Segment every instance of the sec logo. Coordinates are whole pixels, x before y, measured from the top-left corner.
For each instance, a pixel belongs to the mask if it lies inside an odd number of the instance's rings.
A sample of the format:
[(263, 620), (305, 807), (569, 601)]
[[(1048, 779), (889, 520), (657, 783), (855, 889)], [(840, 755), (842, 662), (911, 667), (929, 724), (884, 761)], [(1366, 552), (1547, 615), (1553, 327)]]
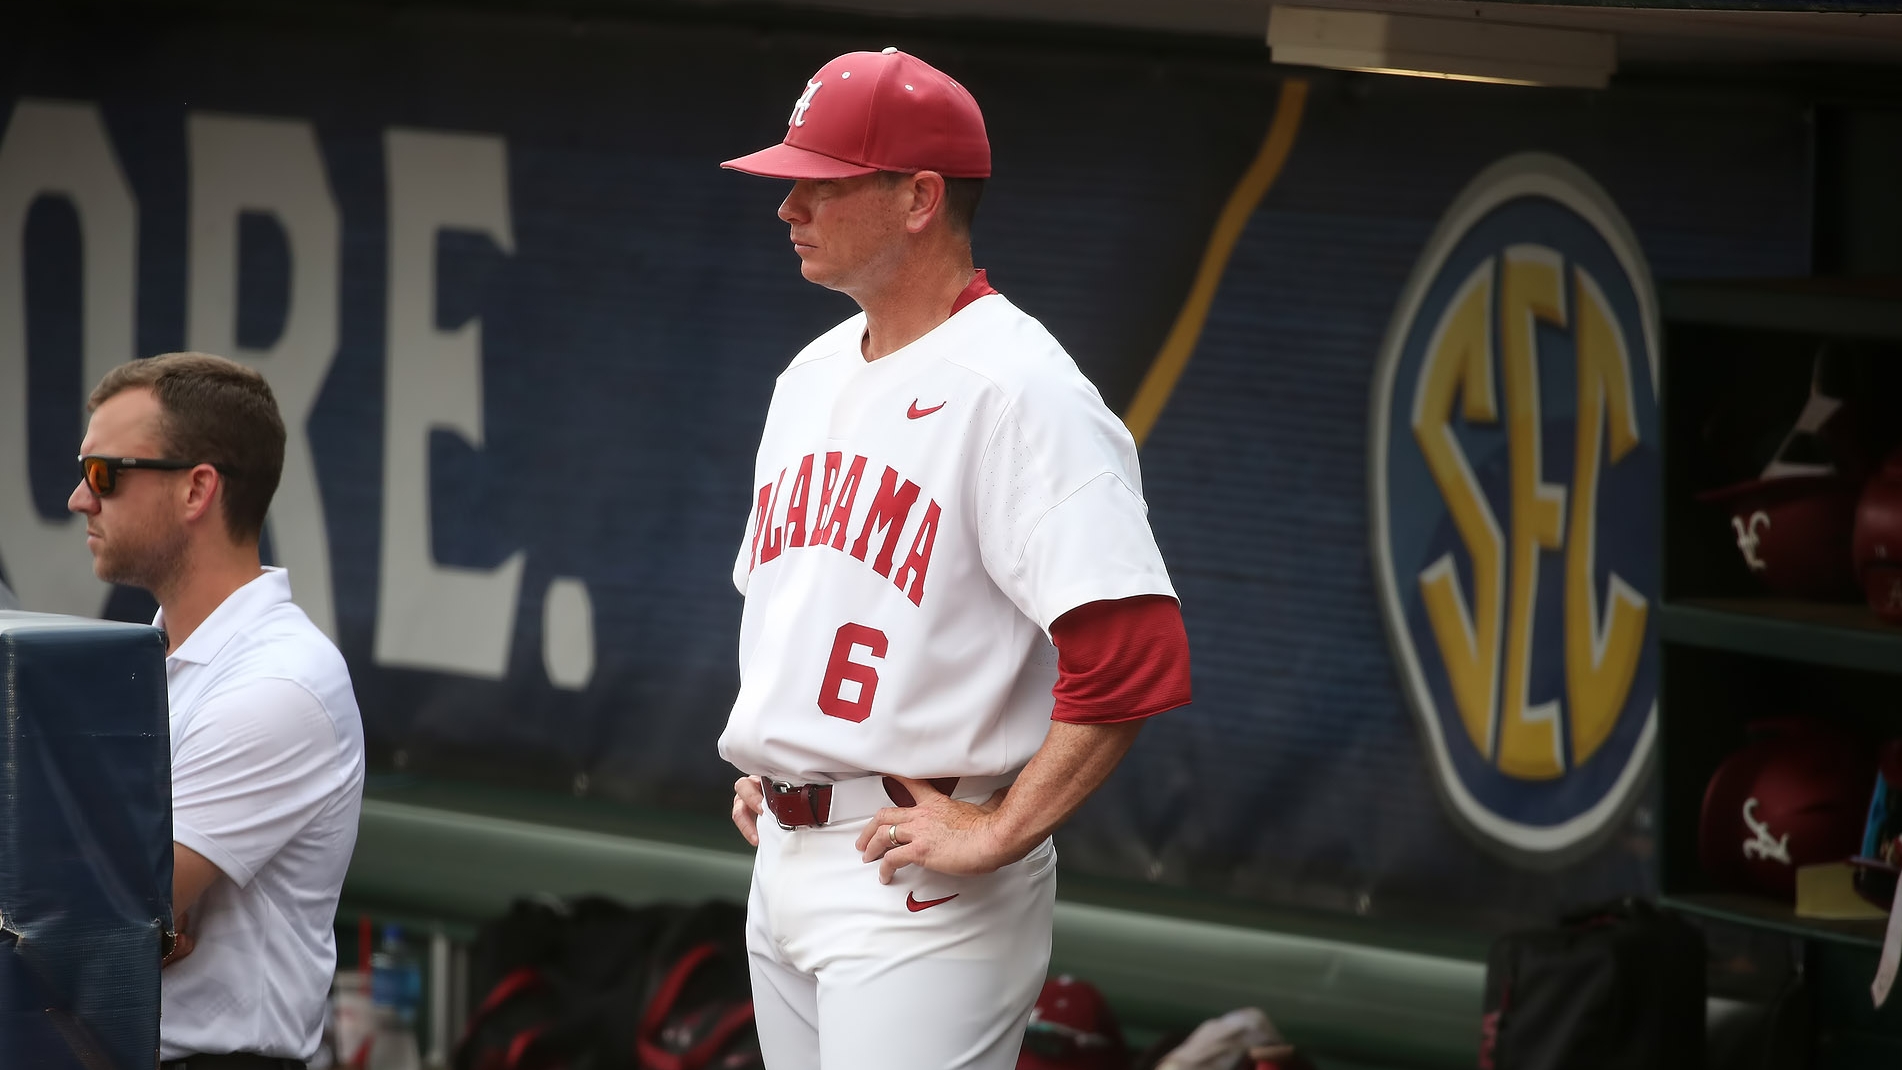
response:
[(1471, 181), (1443, 217), (1415, 268), (1384, 341), (1372, 391), (1371, 481), (1375, 575), (1402, 685), (1423, 730), (1441, 792), (1458, 819), (1485, 843), (1520, 862), (1554, 865), (1594, 848), (1622, 816), (1648, 768), (1654, 739), (1658, 682), (1659, 523), (1658, 334), (1655, 294), (1641, 249), (1609, 196), (1582, 171), (1556, 156), (1525, 153), (1502, 160)]

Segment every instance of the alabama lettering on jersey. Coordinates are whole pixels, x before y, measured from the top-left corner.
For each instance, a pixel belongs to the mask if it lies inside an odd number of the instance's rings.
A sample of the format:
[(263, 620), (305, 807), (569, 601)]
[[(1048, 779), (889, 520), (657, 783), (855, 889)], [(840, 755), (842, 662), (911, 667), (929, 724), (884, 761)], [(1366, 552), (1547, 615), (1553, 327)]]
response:
[(808, 345), (778, 378), (758, 453), (748, 526), (735, 563), (734, 582), (745, 598), (740, 641), (741, 687), (720, 743), (720, 755), (742, 771), (794, 782), (830, 782), (881, 772), (916, 777), (1003, 775), (1022, 768), (1047, 734), (1057, 670), (1047, 629), (1063, 612), (1096, 601), (1174, 592), (1147, 521), (1134, 442), (1054, 337), (999, 293), (978, 298), (911, 345), (871, 362), (861, 357), (862, 313)]

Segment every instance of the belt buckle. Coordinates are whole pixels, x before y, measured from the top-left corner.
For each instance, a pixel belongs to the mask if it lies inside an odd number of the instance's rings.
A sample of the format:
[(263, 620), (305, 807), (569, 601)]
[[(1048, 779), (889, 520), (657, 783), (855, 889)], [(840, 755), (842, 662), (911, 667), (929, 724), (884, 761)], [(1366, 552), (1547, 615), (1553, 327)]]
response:
[[(768, 790), (771, 794), (782, 796), (790, 794), (800, 786), (789, 782), (766, 780)], [(793, 831), (797, 826), (789, 825), (780, 816), (777, 807), (768, 806), (780, 828), (785, 831)]]
[(807, 826), (789, 824), (781, 817), (778, 808), (771, 804), (771, 796), (785, 797), (797, 795), (804, 801), (810, 826), (816, 828), (828, 826), (829, 822), (820, 818), (817, 799), (821, 792), (829, 792), (831, 785), (813, 784), (800, 784), (771, 780), (762, 776), (761, 780), (769, 796), (768, 806), (782, 830), (791, 831)]

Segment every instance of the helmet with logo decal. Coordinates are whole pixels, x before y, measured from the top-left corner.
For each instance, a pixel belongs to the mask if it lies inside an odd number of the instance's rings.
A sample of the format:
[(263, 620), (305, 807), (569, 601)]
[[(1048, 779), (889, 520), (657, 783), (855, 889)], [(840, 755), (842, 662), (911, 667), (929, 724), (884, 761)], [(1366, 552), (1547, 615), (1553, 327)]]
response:
[(1018, 1070), (1121, 1070), (1128, 1065), (1127, 1047), (1115, 1017), (1101, 993), (1090, 983), (1066, 974), (1047, 979), (1033, 1008), (1017, 1064)]
[(1853, 535), (1853, 559), (1858, 581), (1868, 603), (1878, 616), (1892, 623), (1902, 623), (1902, 448), (1890, 454), (1881, 467), (1864, 487), (1858, 504)]
[(1859, 852), (1876, 765), (1873, 749), (1826, 723), (1808, 718), (1780, 718), (1753, 722), (1749, 727), (1751, 741), (1721, 764), (1705, 789), (1700, 823), (1699, 852), (1705, 875), (1721, 888), (1754, 891), (1794, 902), (1797, 869), (1804, 865), (1845, 859)]
[(1812, 359), (1808, 394), (1798, 412), (1776, 390), (1740, 389), (1718, 409), (1704, 431), (1707, 445), (1732, 472), (1747, 471), (1749, 476), (1698, 495), (1698, 499), (1725, 510), (1729, 536), (1746, 567), (1770, 593), (1791, 597), (1830, 599), (1852, 597), (1856, 586), (1850, 551), (1857, 502), (1868, 466), (1855, 407), (1848, 397), (1848, 363), (1826, 348)]

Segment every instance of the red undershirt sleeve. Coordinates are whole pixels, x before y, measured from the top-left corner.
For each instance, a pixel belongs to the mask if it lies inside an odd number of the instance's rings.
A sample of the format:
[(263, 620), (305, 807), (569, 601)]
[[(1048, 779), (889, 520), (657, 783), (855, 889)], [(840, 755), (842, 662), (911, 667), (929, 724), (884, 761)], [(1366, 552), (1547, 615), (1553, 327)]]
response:
[(1058, 652), (1059, 679), (1053, 690), (1055, 703), (1051, 719), (1068, 723), (1101, 724), (1143, 719), (1191, 702), (1190, 660), (1186, 633), (1177, 600), (1160, 594), (1128, 598), (1087, 603), (1062, 615), (1051, 625), (1051, 635)]

